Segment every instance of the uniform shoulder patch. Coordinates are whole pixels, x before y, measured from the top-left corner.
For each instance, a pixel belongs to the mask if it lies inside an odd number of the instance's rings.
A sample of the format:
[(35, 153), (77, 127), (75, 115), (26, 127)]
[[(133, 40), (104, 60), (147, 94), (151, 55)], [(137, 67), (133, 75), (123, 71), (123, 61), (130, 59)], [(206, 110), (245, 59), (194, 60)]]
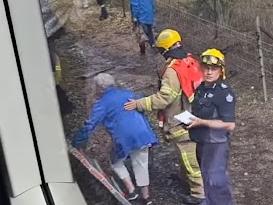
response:
[(234, 97), (230, 94), (229, 93), (226, 97), (226, 101), (229, 102), (233, 102)]
[(223, 83), (221, 83), (221, 87), (224, 89), (228, 88), (228, 85), (227, 85)]
[(214, 95), (212, 93), (208, 93), (207, 97), (210, 98), (212, 98)]

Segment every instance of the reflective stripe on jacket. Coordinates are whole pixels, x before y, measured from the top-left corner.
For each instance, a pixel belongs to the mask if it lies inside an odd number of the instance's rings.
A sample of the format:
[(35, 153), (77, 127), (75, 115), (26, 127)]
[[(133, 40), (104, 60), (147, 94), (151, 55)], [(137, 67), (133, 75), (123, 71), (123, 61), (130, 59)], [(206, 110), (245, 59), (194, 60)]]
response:
[(163, 69), (165, 71), (162, 77), (161, 82), (161, 86), (158, 92), (154, 94), (147, 97), (143, 98), (137, 100), (137, 110), (141, 111), (164, 110), (165, 118), (166, 122), (164, 126), (164, 130), (167, 131), (171, 127), (175, 126), (178, 122), (174, 122), (174, 115), (181, 113), (184, 107), (190, 108), (189, 104), (186, 99), (182, 106), (182, 101), (183, 97), (180, 84), (176, 71), (169, 66), (171, 61), (167, 61), (167, 63)]

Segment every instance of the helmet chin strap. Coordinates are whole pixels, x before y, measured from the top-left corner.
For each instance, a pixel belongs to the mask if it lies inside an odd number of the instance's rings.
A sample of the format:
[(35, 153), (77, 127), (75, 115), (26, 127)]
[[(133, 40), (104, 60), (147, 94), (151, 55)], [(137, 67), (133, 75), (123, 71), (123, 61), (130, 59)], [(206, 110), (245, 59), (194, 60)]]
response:
[(225, 68), (223, 66), (222, 68), (222, 79), (225, 80), (226, 78)]
[(178, 48), (182, 46), (181, 42), (176, 42), (174, 45), (167, 49), (166, 49), (161, 53), (164, 57), (166, 59), (169, 57), (165, 55), (167, 54), (166, 53), (170, 51), (171, 50), (176, 49), (174, 48)]
[(165, 55), (169, 50), (170, 49), (166, 49), (162, 52), (161, 53), (166, 59)]

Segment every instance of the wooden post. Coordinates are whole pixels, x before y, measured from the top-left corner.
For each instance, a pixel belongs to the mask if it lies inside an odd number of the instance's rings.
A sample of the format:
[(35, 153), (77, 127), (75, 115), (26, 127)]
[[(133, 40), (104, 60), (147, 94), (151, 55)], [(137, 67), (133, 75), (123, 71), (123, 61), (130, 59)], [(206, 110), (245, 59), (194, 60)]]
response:
[(260, 63), (261, 69), (261, 73), (263, 85), (264, 99), (264, 100), (266, 103), (268, 98), (267, 95), (267, 89), (265, 76), (264, 65), (264, 61), (262, 47), (261, 31), (260, 24), (260, 19), (258, 15), (256, 18), (256, 23), (258, 39), (258, 47)]

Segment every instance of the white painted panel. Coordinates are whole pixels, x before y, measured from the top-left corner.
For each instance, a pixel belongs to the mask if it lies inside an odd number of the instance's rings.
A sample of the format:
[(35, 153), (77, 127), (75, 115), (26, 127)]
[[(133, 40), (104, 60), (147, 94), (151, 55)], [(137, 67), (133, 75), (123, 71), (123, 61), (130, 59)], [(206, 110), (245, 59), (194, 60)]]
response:
[(86, 203), (78, 186), (76, 183), (50, 183), (49, 186), (51, 193), (55, 203), (55, 205), (86, 205)]
[(42, 21), (40, 8), (38, 0), (8, 0), (11, 15), (13, 23), (18, 50), (29, 101), (30, 105), (31, 113), (39, 148), (45, 179), (48, 182), (72, 182), (73, 180), (65, 142), (61, 118), (56, 94), (55, 87), (47, 45), (44, 29)]
[(27, 191), (24, 193), (14, 198), (10, 198), (11, 205), (47, 205), (47, 203), (46, 203), (42, 192), (40, 187), (36, 187), (32, 189)]
[(0, 138), (4, 153), (4, 157), (6, 162), (11, 191), (14, 196), (18, 195), (27, 190), (40, 184), (41, 184), (41, 181), (35, 153), (28, 119), (26, 111), (25, 104), (18, 72), (8, 26), (3, 1), (0, 1), (0, 54), (1, 58), (0, 63), (0, 94), (1, 98), (0, 105)]

